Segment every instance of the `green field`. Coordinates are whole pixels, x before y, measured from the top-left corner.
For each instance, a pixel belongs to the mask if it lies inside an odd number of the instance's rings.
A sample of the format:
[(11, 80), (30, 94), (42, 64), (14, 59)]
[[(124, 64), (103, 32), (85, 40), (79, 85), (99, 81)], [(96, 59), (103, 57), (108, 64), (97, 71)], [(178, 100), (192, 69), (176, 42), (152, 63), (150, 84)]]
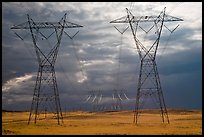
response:
[(164, 134), (173, 135), (171, 134), (180, 135), (202, 135), (202, 111), (196, 110), (168, 110), (169, 114), (170, 124), (162, 123), (161, 118), (159, 111), (155, 110), (147, 110), (142, 113), (139, 119), (139, 124), (136, 126), (133, 122), (133, 111), (104, 112), (86, 112), (82, 111), (70, 112), (63, 113), (64, 117), (63, 124), (58, 125), (56, 119), (50, 118), (54, 115), (47, 114), (46, 119), (38, 120), (36, 125), (33, 121), (29, 125), (27, 124), (29, 112), (2, 112), (2, 134), (26, 134), (24, 135), (33, 134), (40, 134), (47, 135), (60, 134), (64, 135), (75, 134), (90, 134), (97, 135), (95, 134), (104, 135), (120, 135), (143, 134)]

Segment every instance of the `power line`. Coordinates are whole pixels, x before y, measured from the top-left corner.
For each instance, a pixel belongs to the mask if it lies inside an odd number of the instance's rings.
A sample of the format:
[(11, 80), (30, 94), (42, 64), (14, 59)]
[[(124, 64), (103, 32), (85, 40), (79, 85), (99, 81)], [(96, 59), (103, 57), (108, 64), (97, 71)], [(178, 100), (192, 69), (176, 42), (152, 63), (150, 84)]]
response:
[(121, 57), (122, 47), (121, 49), (123, 41), (123, 34), (121, 34), (121, 45), (120, 43), (119, 48), (118, 61), (118, 72), (116, 73), (117, 75), (117, 80), (115, 81), (117, 81), (116, 85), (116, 89), (120, 88), (119, 87), (120, 81), (120, 69), (121, 63), (120, 65)]
[(162, 57), (162, 56), (164, 53), (166, 49), (170, 39), (172, 35), (172, 33), (169, 34), (171, 35), (169, 35), (167, 40), (163, 47), (163, 48), (160, 55), (157, 59), (157, 62), (159, 62)]
[(65, 74), (63, 75), (65, 78), (69, 83), (69, 84), (74, 91), (78, 91), (76, 89), (71, 82), (71, 81), (67, 75), (67, 74), (62, 66), (60, 57), (58, 57), (58, 60), (59, 66), (63, 72)]
[[(84, 72), (84, 68), (82, 64), (80, 63), (80, 59), (77, 53), (75, 45), (73, 38), (72, 41), (71, 39), (74, 51), (74, 54), (77, 60), (78, 64), (80, 68), (80, 71), (84, 78), (86, 78), (86, 76)], [(85, 85), (87, 90), (90, 91), (90, 89), (85, 79)]]
[(176, 10), (175, 9), (179, 7), (180, 5), (181, 7), (181, 4), (185, 3), (183, 2), (178, 2), (180, 3), (176, 4), (176, 6), (170, 10), (168, 14), (174, 13), (172, 12)]

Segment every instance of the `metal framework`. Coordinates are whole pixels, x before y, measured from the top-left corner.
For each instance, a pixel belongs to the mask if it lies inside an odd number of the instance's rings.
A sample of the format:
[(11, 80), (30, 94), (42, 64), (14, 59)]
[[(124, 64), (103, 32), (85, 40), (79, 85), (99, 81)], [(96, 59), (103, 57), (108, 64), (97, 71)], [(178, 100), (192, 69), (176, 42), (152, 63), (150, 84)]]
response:
[[(39, 120), (40, 118), (40, 113), (45, 112), (45, 116), (47, 111), (48, 112), (53, 112), (58, 122), (59, 125), (60, 123), (60, 118), (62, 123), (63, 123), (63, 118), (60, 103), (59, 93), (56, 78), (55, 69), (54, 67), (62, 37), (63, 31), (66, 35), (70, 36), (66, 33), (64, 29), (67, 28), (74, 28), (83, 27), (83, 26), (73, 23), (66, 21), (66, 19), (67, 14), (66, 12), (59, 22), (36, 22), (31, 19), (27, 13), (27, 17), (28, 21), (24, 23), (18, 25), (14, 25), (11, 29), (27, 30), (31, 30), (30, 31), (32, 38), (39, 65), (34, 91), (31, 107), (28, 121), (28, 125), (34, 115), (34, 119), (35, 125), (38, 118)], [(56, 43), (51, 43), (56, 45), (48, 49), (48, 54), (45, 54), (42, 49), (45, 48), (44, 45), (39, 46), (41, 38), (45, 40), (48, 40), (54, 34), (56, 34)], [(42, 30), (51, 30), (52, 28), (53, 32), (47, 38), (46, 35), (42, 33)], [(23, 40), (21, 36), (16, 33), (15, 34), (22, 40)], [(72, 38), (74, 37), (69, 37)]]
[[(140, 110), (143, 106), (147, 97), (154, 97), (156, 103), (159, 105), (161, 112), (162, 120), (164, 124), (165, 120), (165, 116), (167, 121), (169, 124), (169, 120), (167, 111), (164, 99), (160, 80), (156, 62), (156, 55), (160, 40), (162, 29), (164, 25), (171, 33), (179, 26), (177, 26), (174, 30), (170, 31), (164, 24), (164, 22), (180, 21), (184, 21), (182, 19), (171, 16), (165, 14), (165, 12), (166, 6), (163, 11), (157, 16), (133, 16), (133, 15), (126, 7), (127, 15), (112, 21), (109, 23), (128, 23), (131, 29), (136, 46), (136, 48), (138, 52), (140, 60), (140, 68), (138, 84), (137, 90), (136, 101), (135, 109), (134, 114), (134, 120), (133, 122), (137, 124), (138, 122), (138, 118), (140, 111)], [(145, 47), (138, 37), (137, 34), (138, 29), (142, 30), (146, 33), (150, 32), (154, 27), (156, 30), (155, 34), (156, 36), (156, 40), (154, 40), (152, 46), (151, 44), (149, 48)], [(153, 23), (152, 25), (147, 31), (140, 26), (141, 23), (146, 23), (148, 22)]]

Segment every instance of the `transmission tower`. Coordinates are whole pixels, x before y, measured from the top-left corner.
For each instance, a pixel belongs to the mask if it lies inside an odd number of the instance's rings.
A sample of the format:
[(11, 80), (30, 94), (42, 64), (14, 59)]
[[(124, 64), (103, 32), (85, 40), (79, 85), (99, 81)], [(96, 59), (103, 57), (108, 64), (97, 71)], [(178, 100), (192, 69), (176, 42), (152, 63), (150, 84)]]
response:
[[(152, 97), (156, 98), (156, 102), (159, 106), (161, 111), (162, 120), (164, 124), (165, 120), (165, 116), (167, 121), (169, 124), (169, 120), (167, 111), (165, 103), (161, 86), (161, 84), (157, 67), (156, 60), (155, 61), (157, 50), (159, 45), (162, 29), (164, 25), (164, 22), (183, 21), (182, 19), (165, 14), (165, 12), (166, 6), (163, 11), (157, 16), (133, 16), (133, 14), (126, 8), (127, 15), (112, 21), (109, 23), (128, 23), (131, 29), (136, 46), (136, 48), (138, 52), (140, 60), (140, 68), (138, 84), (137, 90), (136, 101), (135, 109), (134, 114), (134, 120), (133, 122), (137, 124), (138, 122), (138, 118), (140, 111), (139, 111), (144, 104), (147, 97)], [(139, 29), (145, 32), (146, 34), (150, 32), (154, 27), (156, 31), (154, 34), (156, 40), (153, 40), (153, 44), (145, 47), (141, 41), (140, 40), (137, 34), (138, 29)], [(147, 30), (143, 29), (141, 26), (141, 24), (149, 23), (147, 22), (151, 23), (151, 27)], [(173, 30), (171, 31), (165, 26), (171, 33), (175, 30), (178, 26)]]
[(122, 102), (122, 101), (127, 100), (128, 100), (130, 99), (126, 96), (125, 91), (126, 90), (119, 90), (121, 91), (117, 90), (114, 90), (114, 93), (112, 95), (113, 103), (112, 107), (113, 105), (113, 110), (118, 110), (116, 111), (121, 110), (123, 109)]
[[(60, 118), (62, 123), (63, 123), (63, 118), (61, 109), (58, 89), (55, 72), (55, 68), (54, 67), (62, 37), (63, 31), (68, 36), (68, 32), (67, 34), (64, 29), (67, 28), (72, 28), (83, 27), (83, 26), (70, 22), (66, 21), (66, 19), (67, 14), (66, 12), (59, 22), (36, 22), (31, 19), (27, 13), (27, 19), (29, 20), (24, 23), (11, 27), (12, 30), (29, 30), (31, 34), (33, 43), (37, 57), (37, 58), (39, 65), (34, 91), (28, 122), (28, 125), (34, 115), (34, 120), (36, 125), (36, 120), (41, 118), (39, 116), (43, 111), (47, 112), (47, 111), (55, 113), (54, 114), (58, 121), (58, 124), (60, 124)], [(49, 42), (50, 37), (55, 36), (52, 34), (56, 34), (56, 39), (58, 39), (54, 42)], [(43, 41), (47, 41), (51, 47), (46, 47), (42, 43)], [(47, 36), (48, 35), (46, 35), (49, 31), (45, 34), (46, 33), (42, 33), (46, 30), (51, 30), (52, 33)], [(23, 39), (19, 34), (15, 33), (19, 38)], [(55, 46), (51, 46), (52, 43)], [(74, 37), (69, 37), (72, 38)]]

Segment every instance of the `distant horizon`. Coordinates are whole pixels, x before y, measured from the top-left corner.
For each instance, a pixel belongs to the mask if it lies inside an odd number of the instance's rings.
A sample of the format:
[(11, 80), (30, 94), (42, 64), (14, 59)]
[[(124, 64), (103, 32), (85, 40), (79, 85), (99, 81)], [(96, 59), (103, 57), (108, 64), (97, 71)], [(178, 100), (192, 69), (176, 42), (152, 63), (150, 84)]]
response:
[[(122, 110), (110, 110), (98, 111), (84, 110), (73, 110), (61, 111), (64, 112), (71, 112), (78, 111), (93, 112), (110, 112), (108, 111), (112, 112), (125, 111), (133, 111), (134, 113), (134, 110), (130, 109), (126, 109)], [(167, 112), (169, 110), (185, 110), (183, 111), (188, 110), (201, 110), (202, 112), (202, 109), (197, 109), (183, 108), (167, 108)], [(3, 111), (8, 112), (31, 112), (28, 110), (16, 110), (2, 109), (2, 112), (5, 112)], [(148, 109), (139, 109), (142, 110), (161, 110), (159, 108), (157, 109), (150, 109), (146, 108)]]

